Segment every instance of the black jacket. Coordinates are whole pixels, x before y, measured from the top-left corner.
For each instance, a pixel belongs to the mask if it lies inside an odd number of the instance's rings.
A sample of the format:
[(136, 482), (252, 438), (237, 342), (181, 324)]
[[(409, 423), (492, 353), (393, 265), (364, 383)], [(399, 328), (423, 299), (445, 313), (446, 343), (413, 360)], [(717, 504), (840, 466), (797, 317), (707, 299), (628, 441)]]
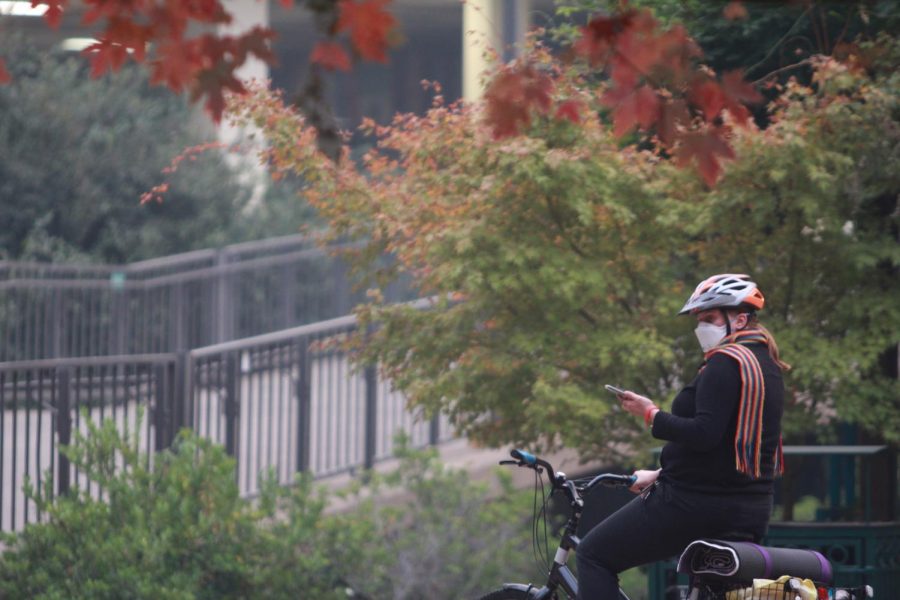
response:
[(740, 398), (741, 379), (738, 361), (721, 353), (713, 354), (692, 382), (680, 391), (673, 403), (671, 413), (660, 411), (655, 417), (652, 429), (653, 437), (668, 441), (662, 450), (660, 479), (678, 488), (720, 494), (771, 494), (773, 490), (774, 468), (774, 457), (780, 438), (784, 396), (784, 388), (781, 370), (768, 353), (767, 347), (762, 344), (751, 344), (747, 347), (752, 350), (760, 364), (765, 382), (765, 394), (761, 451), (761, 478), (754, 479), (736, 470), (734, 442)]

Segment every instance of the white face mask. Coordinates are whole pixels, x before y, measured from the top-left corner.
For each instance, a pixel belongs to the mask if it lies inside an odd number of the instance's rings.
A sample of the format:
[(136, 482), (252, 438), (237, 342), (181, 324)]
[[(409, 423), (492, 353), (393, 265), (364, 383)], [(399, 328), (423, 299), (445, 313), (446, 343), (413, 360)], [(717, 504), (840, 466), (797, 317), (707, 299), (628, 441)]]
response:
[(727, 329), (725, 325), (718, 326), (708, 322), (700, 322), (695, 330), (695, 334), (703, 351), (706, 352), (716, 346), (727, 334)]

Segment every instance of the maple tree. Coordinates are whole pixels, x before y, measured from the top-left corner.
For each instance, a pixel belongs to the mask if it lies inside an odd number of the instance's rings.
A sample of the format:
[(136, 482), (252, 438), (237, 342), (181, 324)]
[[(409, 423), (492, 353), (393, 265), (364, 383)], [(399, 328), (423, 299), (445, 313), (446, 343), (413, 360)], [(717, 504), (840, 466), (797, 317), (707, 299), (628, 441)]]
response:
[[(742, 103), (759, 101), (761, 96), (736, 73), (728, 73), (719, 81), (695, 64), (700, 51), (680, 25), (663, 30), (648, 9), (629, 9), (625, 3), (615, 15), (594, 17), (584, 28), (575, 50), (594, 68), (605, 68), (613, 84), (603, 96), (604, 105), (612, 109), (615, 133), (621, 137), (637, 126), (643, 130), (656, 129), (661, 144), (675, 152), (681, 165), (695, 164), (710, 186), (721, 173), (721, 159), (733, 157), (727, 140), (729, 124), (722, 123), (723, 112), (729, 112), (736, 123), (746, 123), (748, 114)], [(177, 92), (187, 91), (194, 100), (204, 99), (204, 106), (216, 121), (222, 117), (225, 93), (246, 91), (235, 71), (252, 56), (270, 63), (276, 61), (269, 44), (274, 35), (272, 29), (258, 26), (239, 34), (189, 33), (191, 25), (222, 26), (233, 19), (218, 0), (180, 2), (85, 0), (84, 25), (102, 24), (96, 42), (85, 50), (91, 61), (91, 76), (119, 70), (128, 59), (149, 65), (152, 82), (165, 85)], [(322, 81), (317, 69), (349, 71), (355, 59), (385, 62), (397, 23), (388, 10), (389, 0), (340, 0), (336, 2), (308, 2), (303, 4), (316, 13), (324, 36), (314, 47), (309, 58), (313, 71), (300, 102), (319, 131), (319, 148), (334, 155), (336, 126), (322, 108)], [(513, 136), (530, 121), (531, 112), (545, 113), (551, 109), (552, 80), (528, 64), (516, 64), (494, 78), (486, 94), (488, 122), (497, 136)], [(46, 5), (45, 20), (52, 27), (58, 27), (71, 0), (32, 0), (32, 6)], [(570, 101), (557, 107), (555, 113), (576, 123), (580, 117), (579, 105)], [(741, 2), (732, 2), (724, 12), (733, 18), (741, 16)], [(11, 79), (0, 57), (0, 83)], [(280, 0), (283, 6), (293, 6), (293, 0)]]
[[(612, 15), (595, 16), (583, 29), (574, 47), (575, 54), (586, 62), (590, 70), (600, 69), (608, 75), (609, 84), (600, 98), (602, 106), (610, 110), (614, 134), (621, 138), (636, 129), (653, 132), (660, 147), (673, 152), (679, 165), (694, 164), (708, 185), (714, 185), (722, 171), (722, 159), (734, 157), (728, 138), (732, 124), (746, 126), (751, 115), (744, 104), (761, 102), (762, 97), (753, 86), (745, 82), (740, 71), (731, 71), (717, 79), (709, 69), (698, 66), (702, 52), (680, 24), (663, 28), (649, 9), (629, 8)], [(551, 109), (552, 80), (547, 76), (535, 73), (535, 66), (524, 61), (506, 69), (491, 81), (486, 93), (489, 121), (497, 138), (515, 135), (529, 122), (531, 113), (548, 114)], [(579, 113), (569, 105), (556, 110), (577, 122)], [(726, 12), (733, 17), (740, 12), (729, 4)]]
[[(269, 46), (275, 34), (270, 28), (258, 26), (240, 34), (192, 33), (192, 26), (221, 26), (231, 23), (232, 17), (219, 0), (137, 0), (81, 0), (86, 9), (82, 21), (83, 26), (100, 25), (95, 42), (84, 50), (91, 63), (91, 76), (98, 77), (110, 71), (118, 71), (129, 60), (148, 65), (153, 83), (164, 84), (176, 92), (188, 92), (193, 100), (205, 99), (204, 105), (214, 120), (219, 121), (224, 107), (224, 95), (227, 91), (245, 92), (244, 83), (236, 76), (236, 70), (252, 56), (271, 64), (276, 60)], [(341, 0), (303, 3), (327, 24), (324, 28), (326, 39), (318, 43), (311, 56), (312, 63), (328, 69), (348, 69), (355, 58), (385, 62), (395, 20), (386, 8), (390, 0)], [(45, 5), (44, 19), (50, 27), (58, 28), (73, 0), (31, 0), (31, 6)], [(7, 83), (12, 79), (8, 69), (0, 56), (0, 83)], [(284, 7), (293, 7), (293, 0), (279, 0)], [(346, 32), (350, 43), (343, 42), (341, 35)]]
[[(833, 422), (837, 414), (897, 439), (896, 378), (880, 366), (900, 321), (893, 297), (897, 292), (897, 160), (897, 78), (883, 57), (875, 67), (862, 51), (844, 63), (822, 56), (815, 60), (815, 88), (791, 83), (771, 109), (771, 125), (731, 128), (727, 149), (735, 156), (712, 189), (694, 170), (681, 169), (652, 145), (623, 144), (607, 121), (604, 96), (617, 84), (588, 81), (579, 64), (566, 62), (538, 44), (521, 59), (523, 77), (508, 78), (513, 66), (498, 66), (497, 76), (508, 88), (499, 98), (532, 98), (539, 108), (512, 114), (516, 135), (497, 135), (483, 126), (490, 104), (444, 103), (438, 87), (433, 107), (424, 115), (401, 114), (387, 125), (363, 124), (378, 142), (360, 161), (328, 161), (308, 142), (316, 135), (306, 119), (265, 89), (231, 101), (237, 123), (255, 123), (272, 142), (262, 157), (273, 170), (292, 173), (306, 182), (302, 194), (330, 225), (325, 239), (359, 240), (347, 259), (375, 279), (370, 303), (356, 308), (366, 334), (353, 340), (361, 361), (376, 361), (415, 407), (446, 413), (469, 438), (492, 444), (563, 445), (586, 456), (630, 461), (635, 450), (651, 442), (635, 420), (622, 413), (601, 387), (610, 382), (642, 392), (664, 404), (695, 372), (701, 357), (688, 321), (674, 316), (695, 283), (710, 273), (740, 269), (753, 273), (770, 299), (764, 317), (794, 369), (788, 382), (789, 432), (808, 431), (813, 423)], [(400, 275), (410, 278), (418, 291), (433, 301), (431, 310), (382, 303), (379, 290)], [(894, 42), (869, 53), (897, 53)], [(822, 293), (828, 298), (827, 319), (822, 313)], [(389, 267), (380, 259), (387, 253), (396, 259)]]

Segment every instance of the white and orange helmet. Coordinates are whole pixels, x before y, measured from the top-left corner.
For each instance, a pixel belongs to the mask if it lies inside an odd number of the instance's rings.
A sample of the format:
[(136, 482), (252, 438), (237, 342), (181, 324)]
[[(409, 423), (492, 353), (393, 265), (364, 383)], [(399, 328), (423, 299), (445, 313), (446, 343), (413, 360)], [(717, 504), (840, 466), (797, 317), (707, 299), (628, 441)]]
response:
[(746, 274), (718, 274), (710, 277), (699, 284), (678, 314), (694, 313), (711, 309), (726, 309), (745, 308), (749, 310), (758, 310), (763, 308), (765, 301), (764, 297), (755, 283)]

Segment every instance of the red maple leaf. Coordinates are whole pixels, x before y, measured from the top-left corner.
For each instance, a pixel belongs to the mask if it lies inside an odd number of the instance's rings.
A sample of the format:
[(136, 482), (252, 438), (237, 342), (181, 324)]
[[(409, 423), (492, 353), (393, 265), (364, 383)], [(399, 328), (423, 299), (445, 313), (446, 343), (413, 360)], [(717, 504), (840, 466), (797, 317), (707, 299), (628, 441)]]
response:
[(591, 19), (587, 25), (581, 28), (581, 35), (574, 45), (575, 52), (585, 58), (593, 65), (607, 61), (618, 36), (625, 30), (630, 27), (635, 14), (635, 10), (629, 10), (615, 16), (598, 16)]
[(687, 94), (689, 101), (701, 111), (706, 121), (711, 122), (719, 116), (726, 103), (725, 96), (720, 85), (715, 81), (706, 77), (698, 77), (691, 82)]
[(44, 19), (51, 28), (56, 29), (59, 27), (68, 0), (32, 0), (31, 7), (34, 8), (43, 5), (47, 7), (43, 15)]
[(396, 19), (384, 8), (391, 0), (340, 0), (339, 8), (340, 14), (336, 28), (337, 33), (349, 29), (350, 38), (354, 48), (364, 59), (383, 63), (387, 61), (388, 36), (396, 25)]
[(566, 119), (576, 124), (580, 123), (581, 119), (580, 112), (581, 114), (582, 105), (579, 101), (570, 99), (559, 104), (555, 112), (555, 118), (560, 119)]
[(527, 126), (531, 120), (531, 114), (533, 110), (545, 115), (551, 106), (551, 96), (554, 86), (550, 77), (529, 65), (525, 66), (506, 67), (494, 77), (485, 91), (486, 120), (491, 128), (495, 139), (511, 136), (518, 134), (521, 127)]
[(684, 134), (680, 139), (675, 152), (676, 163), (682, 167), (695, 162), (698, 171), (708, 186), (714, 186), (722, 171), (721, 160), (734, 158), (734, 152), (725, 140), (721, 128), (710, 128), (703, 131), (695, 131)]
[(679, 128), (687, 126), (690, 122), (690, 115), (686, 103), (683, 99), (672, 99), (661, 104), (659, 121), (657, 127), (657, 132), (660, 140), (664, 145), (669, 146), (674, 144), (679, 133)]
[(646, 129), (655, 124), (660, 119), (660, 103), (659, 98), (655, 90), (647, 85), (643, 85), (636, 89), (617, 87), (605, 93), (601, 98), (602, 103), (612, 108), (613, 132), (616, 137), (621, 137), (627, 134), (636, 126)]
[(200, 44), (197, 40), (174, 40), (166, 42), (162, 42), (157, 49), (155, 59), (152, 63), (151, 83), (162, 83), (174, 90), (180, 91), (186, 88), (196, 75), (202, 63)]
[(0, 57), (0, 84), (6, 84), (10, 83), (12, 79), (11, 75), (7, 69), (4, 60)]
[(309, 60), (313, 63), (318, 64), (329, 70), (337, 70), (348, 71), (351, 67), (351, 61), (349, 56), (342, 46), (338, 42), (325, 41), (321, 41), (316, 44)]
[(724, 74), (721, 79), (721, 88), (724, 96), (725, 106), (734, 116), (738, 122), (746, 123), (750, 115), (744, 104), (749, 104), (758, 103), (764, 100), (763, 96), (757, 91), (753, 85), (744, 80), (742, 70), (734, 70)]
[(93, 78), (98, 78), (108, 71), (116, 72), (121, 69), (128, 57), (128, 48), (122, 44), (102, 39), (87, 47), (83, 52), (90, 57), (91, 68), (90, 75)]

